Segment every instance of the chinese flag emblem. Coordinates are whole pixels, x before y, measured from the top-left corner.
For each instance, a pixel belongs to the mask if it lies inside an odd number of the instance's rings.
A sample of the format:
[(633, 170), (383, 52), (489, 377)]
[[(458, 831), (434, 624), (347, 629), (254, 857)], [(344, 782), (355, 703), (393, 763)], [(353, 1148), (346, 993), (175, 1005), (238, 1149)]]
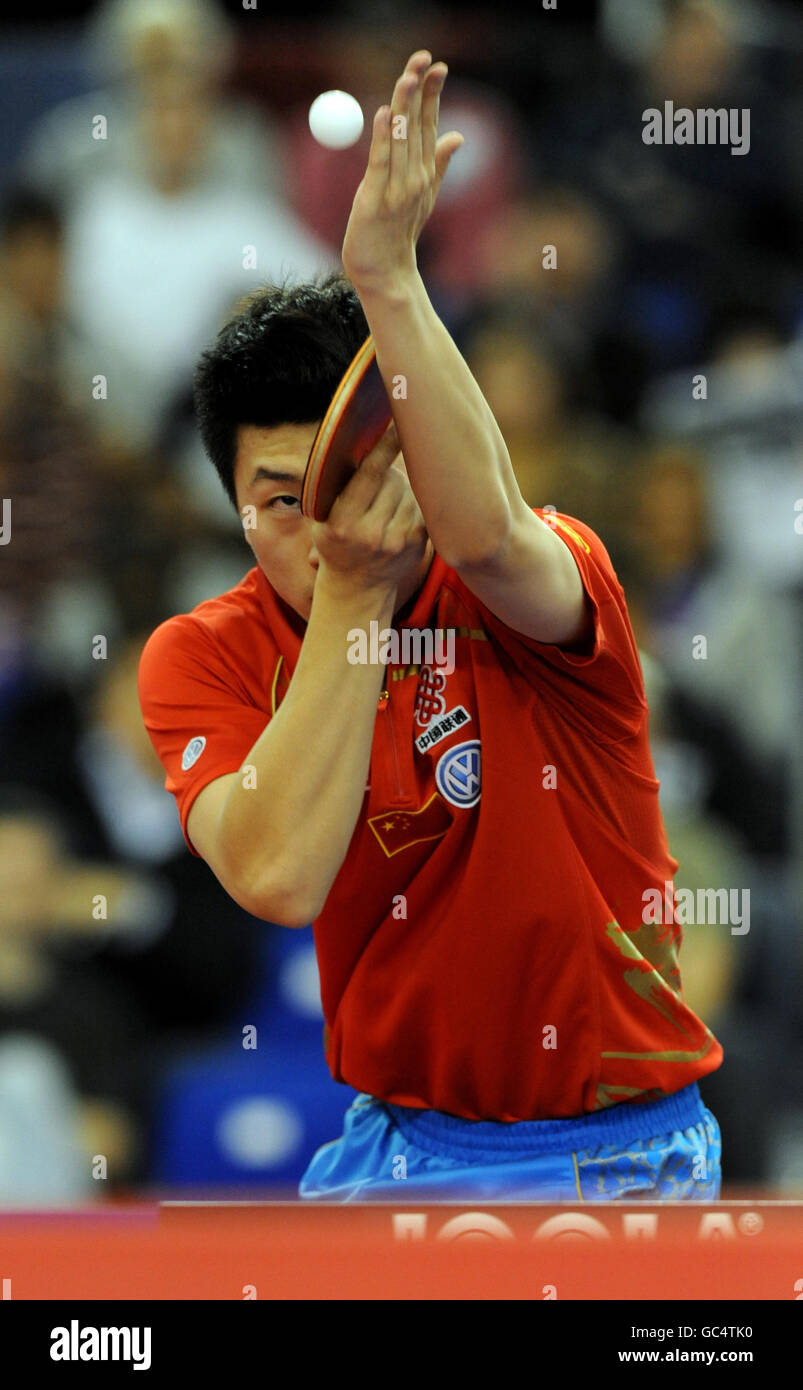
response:
[(406, 809), (386, 812), (370, 818), (368, 822), (384, 853), (389, 857), (419, 842), (439, 838), (445, 834), (453, 820), (442, 798), (435, 792), (429, 802), (422, 808), (416, 811)]

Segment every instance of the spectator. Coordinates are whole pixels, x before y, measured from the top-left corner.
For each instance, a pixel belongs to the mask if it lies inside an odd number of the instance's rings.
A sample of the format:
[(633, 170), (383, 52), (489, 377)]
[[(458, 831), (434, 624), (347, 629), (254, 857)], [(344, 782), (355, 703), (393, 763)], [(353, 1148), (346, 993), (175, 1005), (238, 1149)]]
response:
[(117, 461), (93, 439), (86, 414), (80, 414), (75, 393), (75, 366), (82, 349), (62, 305), (62, 225), (56, 207), (40, 195), (18, 188), (7, 197), (0, 215), (0, 487), (9, 507), (9, 540), (0, 574), (0, 618), (11, 665), (23, 665), (23, 637), (27, 650), (26, 661), (84, 661), (95, 623), (114, 625), (113, 607), (93, 568), (104, 549), (103, 515)]
[[(123, 642), (108, 664), (99, 662), (94, 692), (80, 697), (52, 683), (29, 690), (0, 729), (0, 757), (8, 778), (25, 779), (34, 792), (69, 812), (70, 847), (98, 881), (103, 863), (112, 896), (125, 892), (117, 910), (115, 931), (94, 932), (91, 965), (126, 995), (149, 1028), (156, 1047), (168, 1049), (179, 1037), (203, 1039), (226, 1023), (252, 990), (267, 928), (242, 912), (227, 896), (202, 862), (187, 854), (172, 801), (164, 791), (164, 777), (139, 716), (136, 677), (138, 658), (146, 636), (142, 633)], [(50, 743), (42, 744), (42, 727), (54, 730)]]
[(616, 226), (601, 205), (568, 185), (554, 183), (521, 198), (502, 211), (485, 236), (479, 252), (487, 298), (493, 303), (529, 306), (533, 320), (573, 366), (576, 381), (583, 381), (586, 403), (620, 421), (627, 422), (638, 406), (646, 379), (643, 353), (634, 335), (621, 324), (621, 241)]
[(550, 506), (583, 519), (604, 537), (607, 548), (615, 550), (619, 523), (617, 504), (632, 446), (629, 435), (588, 408), (589, 393), (575, 364), (551, 342), (546, 331), (535, 326), (540, 318), (537, 307), (525, 312), (498, 308), (481, 310), (465, 333), (467, 360), (489, 403), (504, 437), (523, 496), (533, 506)]
[(126, 888), (119, 876), (100, 866), (80, 866), (71, 859), (56, 813), (30, 793), (5, 786), (0, 803), (0, 1039), (21, 1033), (35, 1036), (52, 1046), (63, 1060), (81, 1100), (79, 1122), (87, 1164), (94, 1153), (105, 1154), (112, 1180), (127, 1179), (136, 1168), (149, 1069), (144, 1021), (128, 999), (85, 960), (72, 954), (71, 945), (108, 931), (108, 923), (93, 910), (93, 901)]
[[(647, 448), (637, 460), (631, 485), (634, 504), (629, 514), (630, 543), (644, 577), (647, 614), (655, 651), (680, 689), (728, 715), (743, 739), (768, 758), (784, 758), (793, 714), (796, 673), (793, 614), (788, 604), (764, 587), (736, 553), (726, 557), (714, 536), (706, 468), (703, 458), (687, 445), (660, 442)], [(774, 612), (774, 621), (767, 621), (768, 608)]]
[(229, 300), (264, 278), (292, 269), (303, 276), (330, 263), (332, 257), (305, 229), (285, 204), (281, 188), (261, 165), (255, 119), (223, 101), (214, 89), (221, 74), (214, 53), (220, 22), (207, 0), (114, 0), (109, 13), (109, 32), (119, 71), (118, 86), (50, 113), (34, 137), (24, 165), (30, 176), (61, 190), (67, 227), (67, 289), (69, 310), (94, 352), (95, 372), (105, 377), (105, 415), (115, 434), (144, 449), (155, 441), (171, 398), (190, 377), (199, 342), (212, 335)]

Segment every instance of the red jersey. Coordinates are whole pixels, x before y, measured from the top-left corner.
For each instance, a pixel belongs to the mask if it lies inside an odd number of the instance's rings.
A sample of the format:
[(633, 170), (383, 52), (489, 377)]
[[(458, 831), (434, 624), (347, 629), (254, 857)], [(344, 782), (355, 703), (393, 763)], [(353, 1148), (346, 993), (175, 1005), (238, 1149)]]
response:
[[(576, 559), (593, 611), (593, 641), (582, 655), (522, 636), (495, 617), (436, 553), (409, 615), (396, 630), (454, 630), (455, 666), (389, 664), (375, 722), (369, 782), (347, 854), (314, 927), (321, 984), (326, 1056), (334, 1078), (386, 1101), (482, 1120), (510, 1121), (574, 1117), (621, 1102), (656, 1100), (718, 1068), (724, 1055), (717, 1039), (683, 1001), (677, 957), (682, 931), (676, 922), (643, 922), (646, 891), (664, 894), (678, 866), (669, 853), (648, 740), (648, 714), (639, 659), (621, 587), (600, 538), (578, 519), (550, 512), (549, 519)], [(140, 697), (146, 725), (167, 774), (185, 833), (192, 801), (208, 782), (239, 769), (288, 689), (301, 644), (286, 607), (257, 566), (232, 590), (162, 624), (147, 641), (140, 665)]]

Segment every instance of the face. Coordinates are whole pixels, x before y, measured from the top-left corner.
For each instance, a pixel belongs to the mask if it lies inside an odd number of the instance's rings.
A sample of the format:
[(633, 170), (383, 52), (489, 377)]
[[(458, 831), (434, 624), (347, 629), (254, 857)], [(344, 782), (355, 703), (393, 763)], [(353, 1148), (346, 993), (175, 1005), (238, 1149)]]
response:
[[(253, 426), (239, 426), (234, 478), (238, 509), (242, 518), (246, 507), (254, 507), (254, 513), (245, 513), (251, 524), (244, 528), (244, 535), (259, 566), (276, 592), (306, 622), (309, 617), (319, 558), (313, 539), (313, 521), (300, 513), (301, 486), (308, 456), (317, 431), (317, 424), (284, 424), (269, 428)], [(418, 571), (404, 580), (398, 589), (395, 612), (399, 611), (419, 588), (425, 577), (433, 556), (433, 542), (429, 541)]]

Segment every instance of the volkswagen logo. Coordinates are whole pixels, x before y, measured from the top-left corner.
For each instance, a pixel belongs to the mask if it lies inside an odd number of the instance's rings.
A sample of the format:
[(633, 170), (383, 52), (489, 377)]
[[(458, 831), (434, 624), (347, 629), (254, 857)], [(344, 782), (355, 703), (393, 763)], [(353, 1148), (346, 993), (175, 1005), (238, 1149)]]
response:
[(441, 795), (453, 805), (466, 808), (474, 806), (480, 800), (481, 790), (481, 774), (480, 739), (460, 743), (444, 753), (438, 762), (436, 770), (436, 784)]

